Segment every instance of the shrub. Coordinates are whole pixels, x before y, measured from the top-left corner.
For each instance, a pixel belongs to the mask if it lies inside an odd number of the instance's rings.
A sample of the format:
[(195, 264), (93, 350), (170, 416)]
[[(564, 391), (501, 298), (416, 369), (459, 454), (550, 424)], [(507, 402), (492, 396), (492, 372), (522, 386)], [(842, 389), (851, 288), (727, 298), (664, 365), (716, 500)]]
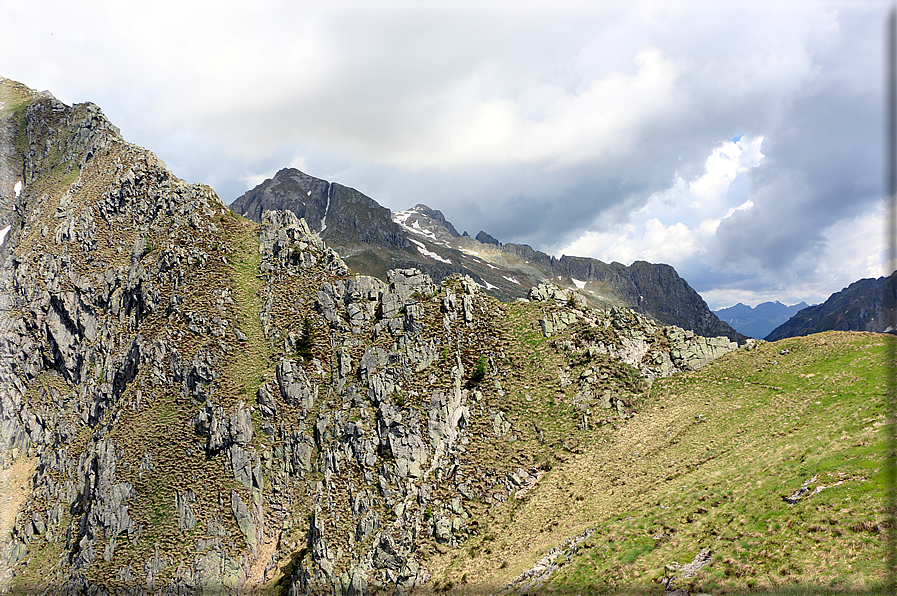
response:
[(486, 371), (487, 361), (485, 356), (481, 356), (475, 365), (474, 370), (471, 376), (470, 380), (472, 384), (478, 384), (484, 380), (486, 375)]
[(302, 325), (302, 332), (296, 346), (298, 355), (306, 360), (310, 360), (313, 358), (314, 336), (314, 329), (309, 317), (304, 317)]

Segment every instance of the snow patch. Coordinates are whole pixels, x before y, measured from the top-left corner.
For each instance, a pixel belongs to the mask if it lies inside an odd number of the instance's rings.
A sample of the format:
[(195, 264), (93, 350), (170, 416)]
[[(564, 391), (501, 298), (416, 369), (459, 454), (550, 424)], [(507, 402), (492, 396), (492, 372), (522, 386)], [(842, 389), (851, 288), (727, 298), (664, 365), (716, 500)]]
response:
[(522, 284), (521, 283), (521, 282), (516, 279), (512, 277), (507, 276), (503, 276), (503, 278), (509, 281), (518, 285)]
[(574, 285), (579, 289), (584, 289), (586, 283), (585, 281), (581, 281), (574, 278), (571, 278)]
[(411, 211), (397, 211), (392, 213), (392, 220), (396, 223), (404, 227), (406, 221), (408, 217), (414, 213)]
[(22, 181), (20, 180), (15, 183), (14, 188), (15, 198), (19, 198), (23, 185)]
[(437, 254), (426, 249), (424, 245), (420, 242), (411, 238), (408, 239), (416, 245), (418, 251), (425, 256), (429, 257), (434, 259), (448, 264), (453, 264), (450, 260), (444, 258)]
[(6, 236), (12, 227), (8, 225), (2, 229), (0, 229), (0, 245), (2, 245), (5, 241)]
[(419, 222), (415, 220), (409, 226), (407, 221), (410, 216), (418, 214), (418, 212), (411, 210), (404, 211), (399, 211), (392, 213), (392, 221), (400, 226), (407, 231), (422, 236), (434, 241), (438, 241), (436, 235), (431, 231), (421, 228)]
[(499, 268), (491, 264), (487, 263), (486, 264), (487, 266), (494, 270), (496, 270)]
[(422, 228), (417, 220), (412, 222), (413, 231), (416, 233), (432, 239), (433, 240), (437, 240), (435, 233), (428, 230), (425, 230)]
[(307, 197), (308, 196), (310, 197), (312, 193), (312, 192), (310, 189), (307, 193)]

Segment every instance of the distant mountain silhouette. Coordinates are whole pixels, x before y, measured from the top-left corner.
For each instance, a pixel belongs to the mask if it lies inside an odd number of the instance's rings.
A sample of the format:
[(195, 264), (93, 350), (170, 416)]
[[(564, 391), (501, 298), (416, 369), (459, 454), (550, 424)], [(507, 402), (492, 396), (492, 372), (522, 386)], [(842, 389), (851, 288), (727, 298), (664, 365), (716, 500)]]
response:
[(747, 336), (759, 339), (763, 339), (774, 329), (785, 322), (796, 313), (808, 306), (805, 302), (790, 306), (784, 304), (778, 301), (762, 303), (753, 308), (742, 303), (715, 311), (714, 312), (720, 319), (728, 323), (738, 331)]

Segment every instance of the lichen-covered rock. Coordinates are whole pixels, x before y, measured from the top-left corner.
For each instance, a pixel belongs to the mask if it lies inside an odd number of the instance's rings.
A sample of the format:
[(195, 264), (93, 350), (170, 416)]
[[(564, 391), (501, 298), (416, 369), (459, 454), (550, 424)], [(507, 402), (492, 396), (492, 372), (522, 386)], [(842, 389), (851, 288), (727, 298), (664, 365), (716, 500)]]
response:
[(263, 255), (274, 258), (280, 257), (288, 259), (292, 256), (297, 256), (290, 251), (303, 251), (309, 249), (323, 250), (323, 243), (318, 235), (312, 232), (304, 219), (299, 219), (292, 211), (267, 211), (262, 214), (259, 241), (259, 250)]
[(277, 366), (276, 373), (277, 382), (280, 388), (281, 395), (286, 403), (290, 405), (298, 405), (307, 410), (313, 407), (316, 393), (311, 384), (303, 368), (294, 361), (290, 360), (284, 360)]
[(249, 508), (236, 490), (231, 491), (231, 505), (234, 517), (241, 532), (252, 550), (256, 550), (258, 536), (255, 522)]
[(563, 311), (559, 312), (555, 311), (548, 316), (539, 321), (543, 333), (547, 338), (553, 334), (565, 329), (570, 325), (576, 322), (577, 318), (575, 314), (571, 312)]
[(197, 521), (195, 513), (193, 509), (192, 504), (196, 502), (196, 494), (190, 488), (183, 491), (176, 491), (176, 504), (178, 515), (178, 527), (182, 530), (190, 530), (195, 526)]

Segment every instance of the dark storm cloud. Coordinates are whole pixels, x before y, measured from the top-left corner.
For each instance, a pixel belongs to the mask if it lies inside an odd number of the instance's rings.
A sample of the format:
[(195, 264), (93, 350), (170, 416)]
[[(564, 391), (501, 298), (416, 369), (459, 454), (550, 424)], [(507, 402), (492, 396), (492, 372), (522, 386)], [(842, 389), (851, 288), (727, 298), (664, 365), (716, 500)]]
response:
[[(8, 26), (0, 43), (0, 74), (55, 93), (65, 102), (94, 100), (121, 129), (127, 139), (153, 149), (180, 177), (210, 183), (227, 202), (281, 167), (301, 165), (308, 173), (353, 186), (394, 210), (422, 203), (442, 210), (459, 229), (485, 229), (503, 241), (523, 242), (556, 252), (575, 245), (592, 256), (633, 254), (644, 236), (650, 257), (687, 269), (709, 293), (737, 283), (739, 292), (772, 292), (773, 281), (814, 274), (817, 291), (825, 285), (807, 255), (822, 250), (846, 272), (856, 258), (834, 251), (833, 234), (875, 208), (880, 162), (880, 64), (884, 3), (557, 3), (287, 2), (150, 2), (136, 5), (89, 2), (73, 6), (4, 0), (2, 8)], [(763, 163), (739, 175), (723, 195), (694, 199), (686, 187), (709, 172), (707, 160), (724, 142), (740, 134), (762, 141)], [(726, 216), (749, 197), (754, 205)], [(613, 246), (595, 244), (616, 236), (625, 237)], [(662, 216), (642, 210), (660, 205)]]

